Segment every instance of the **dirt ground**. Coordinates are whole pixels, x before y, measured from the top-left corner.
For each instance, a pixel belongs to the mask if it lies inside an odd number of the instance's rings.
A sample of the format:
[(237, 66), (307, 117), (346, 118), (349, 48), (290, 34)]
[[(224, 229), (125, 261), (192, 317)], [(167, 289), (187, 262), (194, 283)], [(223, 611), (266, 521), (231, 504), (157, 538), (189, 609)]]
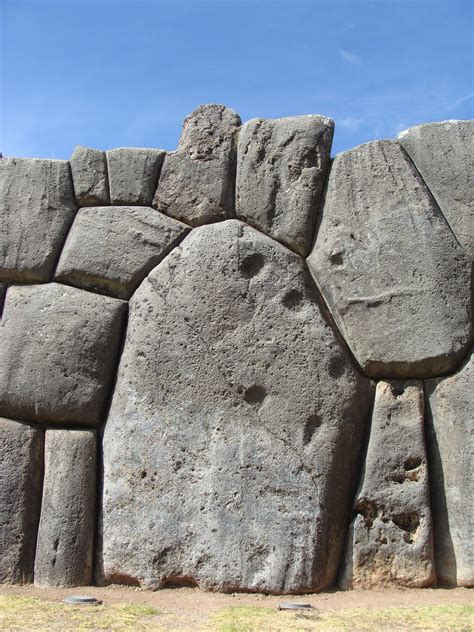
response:
[[(126, 604), (137, 607), (151, 607), (162, 613), (161, 619), (156, 619), (156, 628), (151, 621), (147, 627), (141, 627), (138, 622), (127, 629), (166, 630), (196, 630), (211, 629), (232, 631), (270, 629), (286, 630), (293, 629), (303, 630), (322, 629), (318, 627), (293, 627), (288, 617), (287, 626), (282, 618), (281, 627), (265, 627), (228, 624), (208, 627), (209, 621), (219, 617), (220, 612), (244, 612), (248, 610), (254, 612), (275, 612), (275, 616), (285, 617), (287, 613), (278, 613), (278, 603), (283, 602), (304, 602), (312, 605), (320, 618), (335, 616), (344, 616), (344, 610), (348, 613), (356, 609), (366, 613), (396, 609), (419, 609), (437, 607), (474, 606), (474, 592), (465, 588), (443, 589), (425, 589), (353, 591), (334, 591), (304, 596), (283, 597), (241, 593), (229, 595), (202, 591), (197, 588), (181, 588), (165, 589), (153, 592), (125, 586), (85, 587), (71, 589), (37, 588), (31, 585), (21, 586), (2, 586), (0, 588), (0, 599), (17, 598), (38, 599), (47, 604), (60, 604), (67, 594), (91, 595), (102, 601), (104, 605), (113, 608)], [(392, 630), (407, 629), (448, 629), (443, 627), (376, 627), (372, 625), (366, 628), (355, 625), (353, 629), (388, 629)], [(474, 620), (463, 620), (462, 627), (449, 625), (449, 629), (474, 630)], [(54, 627), (30, 627), (25, 622), (25, 627), (7, 628), (17, 630), (40, 629), (58, 629)], [(112, 625), (104, 629), (125, 629), (119, 626)], [(76, 629), (97, 629), (85, 626)], [(343, 627), (337, 629), (350, 629)]]

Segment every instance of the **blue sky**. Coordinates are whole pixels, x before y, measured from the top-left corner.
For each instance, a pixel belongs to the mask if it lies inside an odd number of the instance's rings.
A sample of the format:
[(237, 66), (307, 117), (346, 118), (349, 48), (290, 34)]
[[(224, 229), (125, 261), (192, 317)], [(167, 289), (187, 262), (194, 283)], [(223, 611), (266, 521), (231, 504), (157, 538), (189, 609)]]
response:
[(0, 149), (5, 155), (68, 158), (77, 143), (102, 149), (123, 146), (176, 147), (184, 117), (200, 103), (221, 102), (237, 110), (244, 121), (258, 116), (271, 118), (312, 113), (328, 115), (337, 121), (333, 154), (373, 139), (392, 137), (409, 126), (434, 120), (473, 118), (473, 0), (147, 0), (0, 0)]

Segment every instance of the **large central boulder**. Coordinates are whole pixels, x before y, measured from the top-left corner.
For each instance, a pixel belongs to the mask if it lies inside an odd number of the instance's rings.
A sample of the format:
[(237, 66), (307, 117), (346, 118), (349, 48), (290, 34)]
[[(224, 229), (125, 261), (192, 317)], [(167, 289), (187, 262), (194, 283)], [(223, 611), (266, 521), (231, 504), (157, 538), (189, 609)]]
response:
[(294, 593), (322, 589), (332, 584), (338, 569), (357, 470), (360, 443), (372, 397), (371, 383), (357, 373), (322, 314), (312, 281), (300, 256), (235, 219), (194, 230), (145, 280), (132, 298), (128, 332), (103, 442), (104, 460), (103, 552), (105, 580), (126, 582), (156, 588), (172, 584), (196, 584), (207, 589)]

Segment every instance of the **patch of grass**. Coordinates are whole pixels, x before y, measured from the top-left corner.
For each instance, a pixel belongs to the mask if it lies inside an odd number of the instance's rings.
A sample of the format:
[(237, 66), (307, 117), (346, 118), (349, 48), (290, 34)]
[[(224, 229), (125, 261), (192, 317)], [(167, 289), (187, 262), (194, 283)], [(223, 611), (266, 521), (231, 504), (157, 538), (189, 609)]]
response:
[(336, 615), (318, 613), (317, 609), (306, 611), (278, 611), (274, 609), (255, 607), (236, 607), (223, 609), (210, 619), (211, 629), (220, 632), (281, 632), (289, 630), (303, 632), (317, 631), (322, 632), (415, 632), (474, 632), (474, 607), (463, 605), (447, 605), (443, 606), (408, 608), (391, 608), (374, 610), (365, 608), (347, 609)]
[(50, 602), (32, 598), (13, 595), (0, 595), (0, 629), (8, 632), (31, 630), (39, 631), (60, 630), (73, 630), (78, 632), (94, 630), (143, 630), (156, 628), (147, 628), (148, 620), (161, 614), (159, 610), (147, 605), (125, 604), (90, 606), (86, 605), (77, 606)]

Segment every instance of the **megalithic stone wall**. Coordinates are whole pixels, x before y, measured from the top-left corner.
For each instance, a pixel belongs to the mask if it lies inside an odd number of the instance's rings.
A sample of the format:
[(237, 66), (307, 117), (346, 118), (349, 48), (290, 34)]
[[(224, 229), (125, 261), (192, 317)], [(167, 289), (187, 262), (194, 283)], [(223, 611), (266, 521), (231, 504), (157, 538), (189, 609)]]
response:
[(369, 143), (330, 158), (334, 121), (320, 115), (242, 122), (237, 113), (221, 105), (205, 105), (186, 118), (177, 151), (125, 147), (105, 152), (78, 146), (69, 161), (10, 158), (0, 162), (0, 581), (60, 586), (120, 582), (154, 589), (171, 585), (196, 585), (213, 590), (300, 593), (332, 587), (427, 586), (440, 582), (471, 587), (474, 583), (473, 498), (472, 266), (474, 236), (473, 165), (474, 121), (448, 121), (411, 128), (397, 139)]

